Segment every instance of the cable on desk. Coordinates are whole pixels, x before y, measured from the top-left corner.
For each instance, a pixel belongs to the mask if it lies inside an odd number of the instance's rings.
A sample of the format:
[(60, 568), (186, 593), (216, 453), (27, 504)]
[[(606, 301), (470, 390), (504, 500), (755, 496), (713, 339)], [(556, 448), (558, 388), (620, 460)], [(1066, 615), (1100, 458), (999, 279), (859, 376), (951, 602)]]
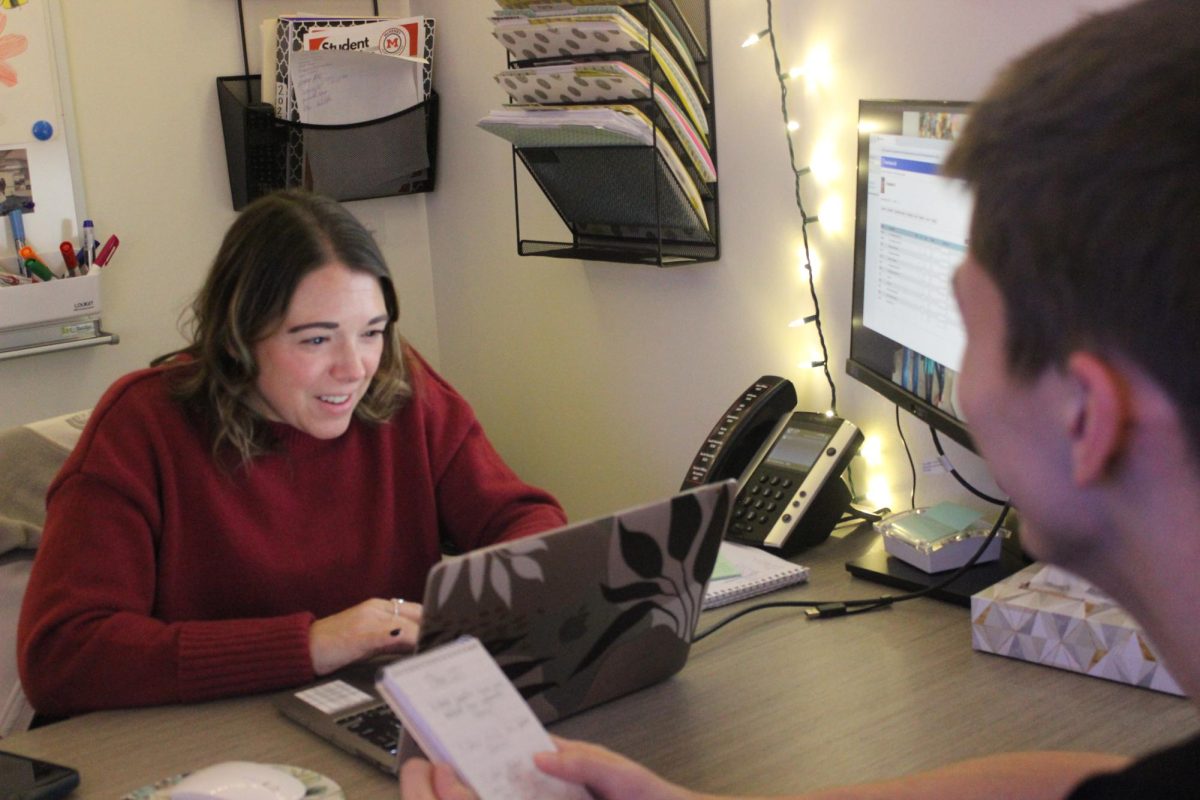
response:
[(806, 608), (806, 618), (812, 620), (864, 613), (928, 595), (949, 585), (960, 577), (977, 562), (997, 535), (1011, 507), (1010, 501), (1004, 501), (1002, 509), (988, 534), (970, 559), (943, 579), (924, 588), (903, 594), (841, 600), (776, 601), (753, 605), (729, 616), (705, 630), (693, 636), (692, 643), (698, 642), (737, 619), (756, 611), (774, 608)]
[(957, 481), (961, 485), (970, 492), (984, 501), (997, 505), (1004, 505), (1006, 501), (991, 496), (977, 489), (964, 479), (949, 460), (943, 448), (937, 430), (930, 425), (930, 430), (936, 450), (943, 465)]

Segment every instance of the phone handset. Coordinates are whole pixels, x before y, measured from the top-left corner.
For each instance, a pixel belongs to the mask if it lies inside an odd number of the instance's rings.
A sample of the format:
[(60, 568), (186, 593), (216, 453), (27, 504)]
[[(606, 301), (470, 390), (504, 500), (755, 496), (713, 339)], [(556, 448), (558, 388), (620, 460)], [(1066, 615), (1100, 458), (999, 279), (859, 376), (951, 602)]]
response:
[(850, 506), (851, 494), (841, 477), (863, 441), (863, 434), (852, 422), (820, 413), (795, 410), (797, 395), (791, 382), (769, 374), (758, 379), (736, 398), (703, 441), (684, 478), (682, 489), (729, 478), (739, 479), (739, 491), (726, 538), (787, 554), (823, 541)]
[(695, 456), (682, 483), (681, 490), (729, 478), (741, 478), (751, 461), (783, 417), (795, 409), (797, 400), (795, 389), (791, 382), (778, 376), (764, 375), (753, 383), (733, 402), (708, 434)]

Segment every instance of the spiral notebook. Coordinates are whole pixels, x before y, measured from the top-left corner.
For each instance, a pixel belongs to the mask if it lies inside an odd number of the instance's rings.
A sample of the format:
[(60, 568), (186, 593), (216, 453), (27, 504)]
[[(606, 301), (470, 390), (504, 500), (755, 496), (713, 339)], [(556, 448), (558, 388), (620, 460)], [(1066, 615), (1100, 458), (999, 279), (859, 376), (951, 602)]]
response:
[(706, 610), (763, 594), (807, 580), (810, 568), (789, 561), (757, 548), (723, 540), (719, 552), (717, 566), (706, 590), (701, 608)]

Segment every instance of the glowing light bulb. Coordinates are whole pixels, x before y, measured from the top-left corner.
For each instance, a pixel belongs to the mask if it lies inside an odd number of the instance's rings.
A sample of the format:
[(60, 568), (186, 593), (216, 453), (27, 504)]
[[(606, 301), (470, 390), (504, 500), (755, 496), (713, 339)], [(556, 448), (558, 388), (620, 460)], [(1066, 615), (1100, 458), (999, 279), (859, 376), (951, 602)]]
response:
[(830, 183), (838, 179), (841, 174), (841, 164), (834, 155), (835, 149), (832, 141), (827, 138), (816, 143), (811, 156), (810, 168), (816, 181), (822, 185)]
[(803, 326), (814, 322), (818, 319), (818, 315), (813, 314), (804, 317), (798, 318), (790, 322), (788, 326), (794, 328)]
[(793, 132), (797, 131), (800, 127), (800, 123), (794, 120), (789, 120), (786, 125), (786, 127), (789, 132)]
[(827, 46), (819, 45), (811, 50), (804, 62), (802, 72), (806, 78), (807, 85), (814, 89), (826, 89), (831, 85), (833, 76), (833, 68), (831, 55)]
[(859, 449), (859, 454), (869, 466), (878, 466), (882, 461), (882, 445), (881, 440), (877, 437), (872, 436), (866, 438)]
[(840, 197), (832, 194), (823, 201), (818, 209), (818, 215), (823, 229), (832, 233), (840, 233), (844, 228), (844, 213)]
[(891, 507), (892, 503), (892, 497), (890, 489), (885, 476), (881, 474), (877, 474), (869, 476), (866, 496), (869, 501), (874, 507), (879, 508)]
[(769, 34), (769, 29), (765, 29), (759, 32), (749, 35), (743, 42), (741, 46), (744, 48), (755, 45)]

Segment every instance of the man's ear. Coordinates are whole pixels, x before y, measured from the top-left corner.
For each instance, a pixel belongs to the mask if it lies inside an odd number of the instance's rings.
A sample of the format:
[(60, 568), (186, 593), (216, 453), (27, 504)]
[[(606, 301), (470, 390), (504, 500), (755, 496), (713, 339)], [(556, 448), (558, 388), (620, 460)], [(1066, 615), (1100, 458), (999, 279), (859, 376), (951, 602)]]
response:
[(1072, 476), (1076, 485), (1083, 486), (1103, 478), (1108, 468), (1118, 457), (1124, 446), (1124, 438), (1129, 416), (1129, 410), (1126, 384), (1119, 372), (1108, 362), (1092, 353), (1076, 352), (1069, 357), (1066, 366), (1067, 376), (1077, 394), (1070, 424)]

